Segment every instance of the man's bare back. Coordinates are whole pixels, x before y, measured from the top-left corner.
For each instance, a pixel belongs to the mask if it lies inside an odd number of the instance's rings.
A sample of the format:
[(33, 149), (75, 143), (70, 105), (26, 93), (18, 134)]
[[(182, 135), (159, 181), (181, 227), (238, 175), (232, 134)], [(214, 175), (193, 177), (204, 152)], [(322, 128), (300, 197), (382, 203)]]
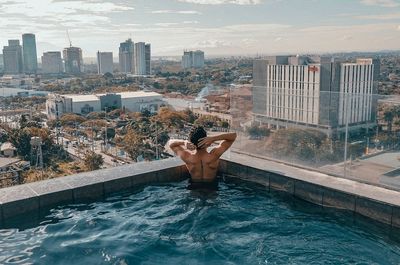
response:
[[(198, 139), (191, 137), (193, 142), (178, 140), (171, 140), (169, 145), (172, 150), (185, 162), (191, 177), (192, 182), (213, 182), (216, 178), (218, 168), (219, 160), (223, 153), (230, 148), (236, 138), (236, 133), (226, 133), (213, 136), (207, 137), (204, 130), (204, 137)], [(207, 150), (213, 143), (221, 140), (220, 144), (209, 152)]]

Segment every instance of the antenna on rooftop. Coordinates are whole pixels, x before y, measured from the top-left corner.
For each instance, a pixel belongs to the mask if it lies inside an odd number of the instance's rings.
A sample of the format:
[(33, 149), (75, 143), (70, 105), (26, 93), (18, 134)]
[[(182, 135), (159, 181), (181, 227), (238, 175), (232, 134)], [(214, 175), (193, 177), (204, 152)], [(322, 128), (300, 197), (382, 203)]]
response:
[(72, 47), (72, 43), (70, 38), (68, 29), (66, 29), (66, 32), (70, 47)]

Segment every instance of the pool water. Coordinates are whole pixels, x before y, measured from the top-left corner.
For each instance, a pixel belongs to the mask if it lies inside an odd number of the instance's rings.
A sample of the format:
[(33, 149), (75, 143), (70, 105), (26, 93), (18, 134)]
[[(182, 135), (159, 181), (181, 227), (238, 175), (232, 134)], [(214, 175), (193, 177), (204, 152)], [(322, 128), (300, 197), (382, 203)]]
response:
[(350, 213), (342, 213), (321, 208), (279, 193), (266, 191), (262, 187), (243, 183), (220, 183), (220, 190), (210, 194), (186, 190), (187, 182), (145, 187), (138, 190), (119, 194), (96, 203), (79, 205), (75, 204), (54, 209), (35, 226), (0, 230), (0, 264), (254, 264), (400, 264), (400, 244), (394, 235), (394, 231), (388, 231), (368, 221), (356, 221)]

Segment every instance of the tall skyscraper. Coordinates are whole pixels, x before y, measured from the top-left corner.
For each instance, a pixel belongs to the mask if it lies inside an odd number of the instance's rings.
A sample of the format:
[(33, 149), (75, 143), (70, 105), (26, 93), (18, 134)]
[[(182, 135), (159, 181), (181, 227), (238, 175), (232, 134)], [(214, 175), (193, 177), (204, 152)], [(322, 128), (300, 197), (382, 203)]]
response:
[(146, 44), (145, 47), (145, 52), (146, 68), (146, 75), (151, 75), (151, 44)]
[(256, 121), (274, 127), (288, 127), (313, 128), (331, 135), (342, 132), (347, 122), (351, 128), (368, 128), (376, 125), (376, 102), (377, 98), (373, 96), (376, 92), (376, 81), (379, 65), (378, 61), (371, 59), (365, 59), (350, 63), (334, 60), (328, 57), (301, 57), (275, 56), (264, 60), (255, 60), (253, 67), (253, 111)]
[(97, 62), (98, 74), (113, 73), (113, 53), (111, 52), (102, 52), (98, 51), (97, 54)]
[(146, 75), (146, 50), (145, 43), (143, 42), (139, 42), (135, 44), (135, 68), (135, 74), (138, 75)]
[(8, 46), (4, 46), (3, 49), (4, 71), (4, 73), (9, 74), (18, 74), (23, 73), (23, 62), (22, 47), (20, 44), (19, 40), (9, 40), (8, 42)]
[(82, 56), (82, 52), (81, 48), (75, 47), (69, 47), (64, 49), (63, 53), (63, 57), (65, 65), (65, 72), (67, 73), (74, 74), (78, 74), (82, 72), (83, 61)]
[(194, 50), (192, 60), (193, 68), (200, 68), (204, 67), (204, 52), (199, 50), (195, 51)]
[(3, 54), (0, 54), (0, 72), (3, 72), (4, 68), (4, 65)]
[(51, 51), (49, 52), (45, 52), (41, 58), (42, 62), (42, 72), (45, 74), (58, 74), (62, 72), (63, 70), (62, 60), (61, 56), (61, 52), (57, 51)]
[(184, 51), (184, 55), (182, 56), (182, 60), (181, 64), (182, 68), (186, 69), (193, 68), (200, 68), (204, 67), (204, 52), (199, 50), (195, 51)]
[(23, 47), (23, 54), (24, 68), (24, 72), (29, 74), (36, 73), (37, 71), (37, 57), (36, 42), (35, 35), (30, 33), (27, 33), (22, 35)]
[(134, 45), (133, 40), (129, 39), (124, 42), (120, 43), (119, 52), (119, 71), (123, 73), (134, 73)]

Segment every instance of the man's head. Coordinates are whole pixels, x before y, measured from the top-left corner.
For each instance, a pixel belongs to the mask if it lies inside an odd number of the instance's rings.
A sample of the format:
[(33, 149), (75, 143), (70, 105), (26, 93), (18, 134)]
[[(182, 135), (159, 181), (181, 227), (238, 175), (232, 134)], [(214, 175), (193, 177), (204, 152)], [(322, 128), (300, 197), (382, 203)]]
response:
[(194, 127), (191, 131), (189, 135), (189, 138), (190, 142), (194, 144), (197, 148), (199, 148), (198, 146), (199, 140), (205, 137), (207, 137), (207, 133), (203, 127), (199, 126), (200, 127)]

